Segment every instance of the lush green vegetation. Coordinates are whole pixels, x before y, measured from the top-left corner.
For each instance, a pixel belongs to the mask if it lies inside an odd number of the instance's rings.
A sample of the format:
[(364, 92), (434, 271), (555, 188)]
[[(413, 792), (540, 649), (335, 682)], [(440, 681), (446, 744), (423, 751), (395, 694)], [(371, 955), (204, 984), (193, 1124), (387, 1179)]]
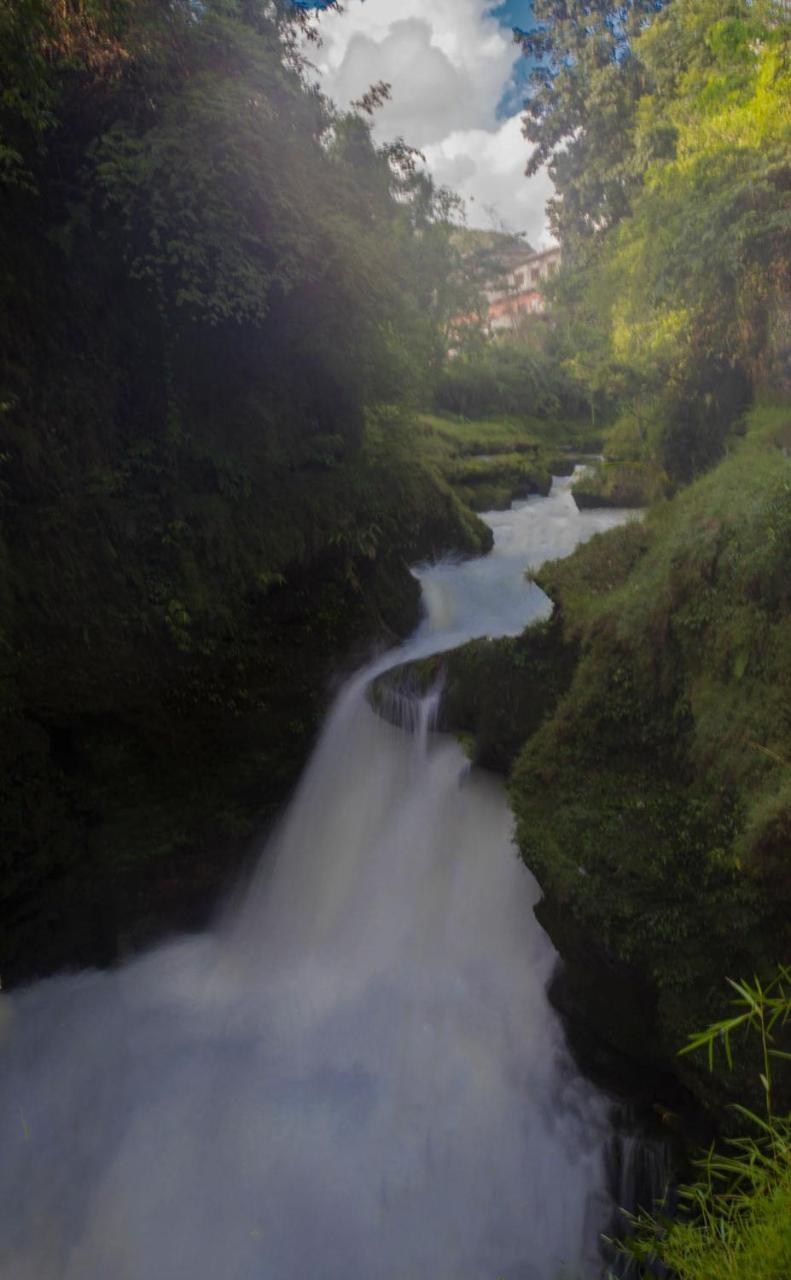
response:
[[(580, 928), (600, 949), (640, 975), (653, 995), (642, 1043), (672, 1053), (673, 1046), (710, 1008), (724, 972), (764, 970), (785, 955), (789, 906), (783, 829), (787, 792), (788, 734), (781, 691), (788, 684), (785, 594), (780, 584), (786, 553), (782, 548), (789, 469), (781, 451), (746, 444), (716, 470), (654, 513), (645, 530), (626, 529), (594, 543), (570, 563), (548, 567), (539, 579), (560, 606), (566, 639), (580, 646), (580, 660), (570, 691), (518, 759), (513, 782), (521, 848), (554, 904), (552, 930), (557, 938)], [(762, 414), (784, 430), (788, 409)]]
[(435, 404), (438, 410), (474, 418), (503, 415), (522, 415), (528, 406), (534, 416), (572, 419), (585, 416), (585, 405), (581, 386), (560, 364), (553, 354), (526, 340), (527, 335), (516, 335), (480, 344), (474, 342), (448, 362), (438, 378), (434, 393)]
[(710, 1150), (698, 1165), (700, 1177), (695, 1184), (680, 1187), (680, 1211), (672, 1218), (657, 1218), (645, 1212), (632, 1222), (634, 1233), (623, 1250), (645, 1268), (645, 1276), (655, 1275), (658, 1260), (681, 1280), (779, 1280), (791, 1272), (791, 1117), (776, 1113), (772, 1096), (774, 1065), (789, 1056), (780, 1046), (791, 1015), (791, 976), (782, 966), (764, 987), (760, 982), (733, 982), (735, 1012), (691, 1038), (684, 1052), (706, 1048), (710, 1067), (717, 1051), (722, 1050), (727, 1061), (732, 1060), (732, 1039), (745, 1032), (752, 1034), (759, 1050), (759, 1072), (765, 1104), (761, 1115), (743, 1111), (741, 1119), (750, 1125), (751, 1136), (731, 1140), (723, 1151)]
[(0, 230), (0, 718), (0, 829), (3, 849), (1, 970), (6, 980), (68, 961), (110, 957), (175, 917), (198, 919), (257, 824), (275, 811), (299, 771), (325, 700), (328, 677), (354, 646), (407, 629), (417, 617), (417, 589), (406, 565), (452, 547), (468, 554), (488, 549), (492, 535), (471, 513), (547, 487), (554, 453), (578, 442), (573, 378), (546, 357), (477, 349), (480, 370), (494, 368), (497, 423), (418, 415), (473, 358), (471, 351), (450, 375), (447, 351), (453, 318), (479, 308), (481, 283), (513, 238), (461, 228), (454, 196), (431, 185), (406, 143), (376, 147), (368, 119), (387, 89), (377, 85), (348, 113), (339, 112), (313, 87), (300, 55), (309, 21), (292, 3), (228, 0), (89, 0), (77, 6), (26, 0), (0, 10), (0, 175), (4, 204)]
[[(787, 6), (770, 0), (631, 0), (623, 5), (534, 0), (535, 28), (519, 37), (535, 64), (524, 126), (535, 147), (530, 168), (547, 161), (558, 191), (549, 214), (564, 251), (564, 268), (553, 284), (555, 358), (585, 391), (591, 420), (604, 428), (604, 461), (576, 487), (579, 504), (624, 503), (651, 507), (647, 520), (602, 537), (537, 576), (558, 607), (552, 622), (513, 641), (472, 645), (449, 659), (446, 724), (467, 734), (477, 759), (508, 770), (520, 851), (544, 890), (538, 914), (567, 963), (556, 994), (568, 1011), (627, 1054), (675, 1073), (735, 1133), (749, 1122), (721, 1109), (734, 1096), (756, 1109), (763, 1095), (744, 1045), (735, 1045), (732, 1071), (719, 1064), (711, 1076), (689, 1056), (675, 1060), (676, 1045), (724, 1005), (723, 978), (743, 971), (767, 980), (791, 947), (788, 852), (791, 835), (788, 597), (791, 388), (788, 293), (791, 274), (791, 32)], [(758, 1138), (738, 1138), (733, 1156), (711, 1157), (702, 1184), (687, 1193), (693, 1213), (645, 1244), (685, 1280), (786, 1276), (790, 1267), (788, 1126), (774, 1118)], [(788, 1106), (788, 1063), (779, 1059), (773, 1079), (777, 1106)], [(505, 695), (496, 715), (475, 692), (483, 678)]]
[[(789, 946), (788, 773), (786, 542), (789, 426), (788, 285), (791, 269), (791, 30), (786, 7), (771, 0), (678, 0), (586, 5), (535, 0), (536, 29), (520, 36), (527, 53), (538, 57), (524, 123), (535, 148), (532, 166), (548, 160), (559, 193), (550, 214), (564, 249), (564, 268), (553, 284), (556, 356), (586, 389), (591, 418), (605, 424), (604, 464), (577, 489), (581, 504), (628, 500), (640, 505), (677, 494), (655, 506), (644, 526), (627, 526), (540, 573), (539, 581), (556, 602), (563, 671), (572, 652), (577, 666), (539, 727), (523, 708), (524, 733), (511, 784), (520, 848), (546, 892), (539, 914), (579, 981), (569, 999), (625, 1049), (639, 1045), (646, 1059), (670, 1064), (676, 1043), (715, 1006), (725, 972), (769, 972)], [(685, 1081), (710, 1100), (750, 1085), (743, 1075), (708, 1078), (685, 1060)], [(519, 689), (519, 667), (532, 661), (529, 636), (495, 649)], [(518, 741), (518, 723), (509, 723), (504, 739)]]
[(540, 55), (525, 127), (535, 146), (533, 164), (548, 158), (558, 191), (550, 215), (564, 246), (566, 267), (554, 290), (565, 335), (567, 367), (585, 383), (593, 413), (618, 417), (610, 452), (615, 459), (642, 459), (673, 485), (682, 484), (721, 456), (728, 432), (748, 402), (753, 385), (783, 382), (788, 376), (789, 203), (791, 109), (788, 8), (774, 0), (669, 0), (632, 0), (623, 6), (536, 1), (533, 12), (543, 26), (523, 36), (527, 52)]
[[(605, 426), (604, 463), (577, 491), (582, 501), (630, 501), (651, 507), (646, 518), (594, 539), (568, 560), (545, 566), (536, 578), (557, 605), (552, 620), (511, 640), (474, 643), (448, 656), (441, 718), (480, 762), (509, 772), (519, 849), (544, 890), (537, 912), (566, 963), (556, 995), (570, 1014), (649, 1069), (672, 1070), (732, 1134), (748, 1126), (746, 1116), (722, 1108), (731, 1099), (758, 1110), (766, 1094), (745, 1044), (733, 1042), (733, 1069), (718, 1061), (713, 1072), (675, 1048), (716, 1010), (727, 1016), (724, 976), (752, 972), (765, 983), (789, 954), (791, 801), (790, 629), (791, 423), (788, 329), (791, 121), (788, 17), (782, 5), (698, 0), (586, 6), (537, 0), (534, 14), (545, 25), (523, 38), (528, 52), (541, 55), (526, 123), (539, 160), (550, 158), (559, 193), (552, 214), (566, 257), (554, 289), (555, 355), (586, 389), (590, 419)], [(738, 1137), (734, 1156), (711, 1157), (704, 1187), (689, 1193), (694, 1215), (669, 1229), (660, 1251), (683, 1278), (783, 1276), (789, 1271), (787, 1128), (773, 1117), (771, 1147)], [(776, 1060), (772, 1089), (776, 1116), (788, 1109), (788, 1061)], [(741, 1179), (736, 1193), (720, 1176)]]
[(662, 472), (640, 459), (628, 462), (602, 462), (590, 466), (574, 484), (572, 492), (578, 508), (610, 507), (617, 508), (636, 508), (649, 506), (666, 496), (667, 489), (666, 480)]
[(577, 456), (596, 447), (598, 440), (585, 418), (560, 419), (523, 413), (519, 416), (472, 420), (449, 414), (420, 414), (418, 418), (418, 446), (420, 457), (448, 484), (463, 503), (475, 511), (504, 509), (513, 499), (535, 493), (548, 494), (553, 474), (571, 474)]
[[(442, 713), (446, 727), (474, 734), (476, 759), (493, 767), (510, 770), (519, 847), (545, 892), (537, 913), (567, 962), (569, 1004), (622, 1050), (664, 1069), (674, 1066), (675, 1046), (721, 1002), (722, 976), (732, 971), (767, 972), (788, 954), (791, 886), (787, 872), (790, 735), (786, 693), (791, 685), (787, 637), (791, 616), (786, 587), (791, 521), (791, 468), (785, 443), (791, 430), (791, 404), (764, 405), (750, 413), (746, 432), (719, 466), (638, 521), (597, 537), (568, 559), (544, 566), (536, 578), (557, 605), (552, 621), (511, 640), (474, 643), (446, 657), (447, 687)], [(709, 1075), (688, 1058), (675, 1068), (689, 1086), (712, 1104), (751, 1084), (744, 1072)]]
[(283, 800), (310, 744), (331, 672), (353, 645), (410, 628), (418, 614), (417, 588), (405, 566), (449, 547), (474, 553), (488, 547), (491, 534), (458, 502), (435, 468), (420, 465), (414, 405), (427, 398), (444, 355), (447, 323), (470, 289), (454, 239), (454, 200), (419, 174), (407, 146), (374, 147), (363, 101), (352, 114), (339, 114), (304, 78), (295, 40), (305, 21), (291, 4), (96, 0), (77, 6), (29, 0), (0, 9), (0, 182), (3, 188), (0, 290), (0, 831), (3, 863), (0, 968), (6, 980), (70, 961), (106, 958), (172, 919), (195, 920), (226, 877), (252, 831)]
[(478, 512), (508, 507), (513, 499), (531, 493), (548, 493), (551, 483), (551, 475), (540, 442), (526, 420), (469, 420), (446, 416), (422, 414), (419, 420), (421, 455), (453, 490), (462, 503)]
[(646, 507), (668, 496), (676, 487), (665, 469), (660, 453), (646, 446), (646, 432), (639, 431), (633, 414), (628, 408), (619, 414), (603, 433), (603, 452), (601, 458), (588, 465), (585, 472), (575, 484), (573, 490), (575, 500), (580, 508), (601, 506), (622, 507)]

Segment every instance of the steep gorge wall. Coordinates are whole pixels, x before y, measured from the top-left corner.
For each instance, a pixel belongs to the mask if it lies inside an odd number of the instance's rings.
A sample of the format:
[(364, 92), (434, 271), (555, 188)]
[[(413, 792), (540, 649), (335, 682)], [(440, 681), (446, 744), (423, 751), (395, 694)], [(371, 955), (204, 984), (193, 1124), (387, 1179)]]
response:
[(770, 973), (791, 954), (791, 608), (787, 569), (791, 547), (791, 465), (787, 453), (791, 422), (787, 405), (754, 412), (749, 434), (716, 469), (639, 522), (596, 537), (567, 560), (544, 566), (537, 579), (557, 605), (553, 619), (513, 640), (475, 643), (444, 657), (446, 688), (441, 715), (444, 727), (473, 735), (472, 754), (482, 764), (509, 772), (518, 847), (544, 892), (536, 913), (565, 961), (556, 993), (567, 1010), (615, 1048), (654, 1069), (671, 1070), (711, 1104), (748, 1092), (757, 1072), (754, 1061), (711, 1078), (702, 1063), (676, 1055), (689, 1033), (709, 1024), (728, 1003), (727, 977)]
[(277, 811), (302, 766), (327, 699), (329, 680), (353, 649), (412, 629), (420, 595), (407, 565), (452, 547), (466, 554), (486, 549), (491, 534), (416, 457), (409, 414), (364, 411), (329, 367), (286, 359), (273, 331), (270, 343), (240, 327), (204, 329), (181, 325), (176, 343), (164, 343), (153, 300), (88, 243), (79, 263), (41, 245), (40, 227), (16, 236), (16, 268), (27, 280), (4, 344), (6, 398), (0, 416), (0, 841), (2, 852), (0, 972), (6, 984), (69, 964), (107, 961), (170, 926), (199, 924), (237, 869), (255, 831)]

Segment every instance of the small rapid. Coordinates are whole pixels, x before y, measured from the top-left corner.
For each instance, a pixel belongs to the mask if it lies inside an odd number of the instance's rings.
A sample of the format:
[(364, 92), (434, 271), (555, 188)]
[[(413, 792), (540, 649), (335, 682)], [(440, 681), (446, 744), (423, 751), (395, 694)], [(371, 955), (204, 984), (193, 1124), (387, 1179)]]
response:
[(444, 562), (420, 570), (426, 617), (412, 638), (352, 676), (336, 698), (303, 778), (252, 879), (209, 933), (175, 940), (114, 970), (59, 976), (2, 998), (0, 1085), (0, 1276), (15, 1280), (597, 1280), (604, 1271), (598, 1236), (612, 1221), (610, 1102), (575, 1069), (545, 990), (556, 956), (531, 911), (539, 892), (511, 843), (511, 818), (500, 782), (468, 764), (455, 740), (432, 730), (438, 691), (405, 706), (400, 726), (378, 718), (365, 697), (370, 681), (393, 665), (453, 647), (474, 636), (514, 634), (551, 610), (547, 598), (523, 573), (627, 517), (620, 511), (576, 511), (567, 481), (556, 481), (551, 494), (486, 517), (495, 532), (495, 550), (482, 560)]

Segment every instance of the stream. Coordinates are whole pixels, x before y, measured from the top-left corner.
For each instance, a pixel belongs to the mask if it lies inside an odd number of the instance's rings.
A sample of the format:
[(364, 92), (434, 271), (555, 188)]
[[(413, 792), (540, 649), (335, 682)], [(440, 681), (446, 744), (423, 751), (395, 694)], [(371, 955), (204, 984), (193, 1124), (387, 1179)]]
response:
[(568, 480), (556, 480), (551, 493), (485, 517), (495, 533), (495, 549), (485, 558), (420, 569), (426, 617), (412, 638), (350, 677), (333, 704), (304, 776), (250, 883), (237, 893), (211, 932), (174, 940), (112, 971), (62, 975), (2, 997), (0, 1012), (0, 1274), (4, 1280), (599, 1280), (605, 1271), (598, 1238), (612, 1224), (613, 1202), (607, 1166), (612, 1140), (611, 1101), (577, 1072), (545, 992), (556, 954), (532, 914), (540, 890), (511, 845), (511, 819), (500, 780), (470, 767), (455, 739), (432, 731), (437, 691), (406, 708), (401, 727), (378, 718), (365, 698), (369, 681), (390, 667), (482, 635), (514, 634), (551, 611), (547, 598), (523, 573), (626, 518), (625, 511), (576, 511)]

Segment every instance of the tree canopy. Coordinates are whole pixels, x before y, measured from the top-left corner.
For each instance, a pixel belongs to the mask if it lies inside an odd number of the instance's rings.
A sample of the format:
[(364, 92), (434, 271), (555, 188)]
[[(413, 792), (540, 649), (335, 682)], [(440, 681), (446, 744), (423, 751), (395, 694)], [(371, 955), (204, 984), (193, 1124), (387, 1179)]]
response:
[(349, 111), (339, 111), (317, 89), (309, 62), (310, 17), (283, 0), (16, 0), (0, 6), (0, 826), (4, 977), (32, 965), (96, 958), (94, 916), (111, 935), (113, 914), (146, 915), (129, 883), (150, 885), (181, 866), (186, 901), (215, 853), (215, 878), (234, 831), (284, 797), (310, 741), (330, 667), (356, 640), (413, 622), (418, 590), (405, 565), (449, 544), (479, 550), (488, 534), (404, 442), (410, 406), (423, 396), (445, 354), (446, 324), (466, 286), (455, 235), (460, 214), (453, 196), (434, 187), (406, 142), (377, 146), (369, 117), (384, 89), (377, 85)]
[(708, 464), (721, 448), (723, 433), (756, 381), (788, 382), (788, 294), (791, 265), (791, 33), (786, 6), (776, 0), (673, 0), (664, 3), (569, 5), (548, 0), (534, 7), (540, 27), (518, 35), (527, 54), (539, 59), (525, 115), (525, 135), (535, 143), (530, 168), (547, 162), (558, 192), (550, 207), (552, 225), (563, 243), (566, 269), (556, 288), (556, 302), (568, 328), (570, 368), (587, 382), (593, 399), (614, 390), (633, 414), (644, 419), (649, 396), (653, 444), (680, 478)]

